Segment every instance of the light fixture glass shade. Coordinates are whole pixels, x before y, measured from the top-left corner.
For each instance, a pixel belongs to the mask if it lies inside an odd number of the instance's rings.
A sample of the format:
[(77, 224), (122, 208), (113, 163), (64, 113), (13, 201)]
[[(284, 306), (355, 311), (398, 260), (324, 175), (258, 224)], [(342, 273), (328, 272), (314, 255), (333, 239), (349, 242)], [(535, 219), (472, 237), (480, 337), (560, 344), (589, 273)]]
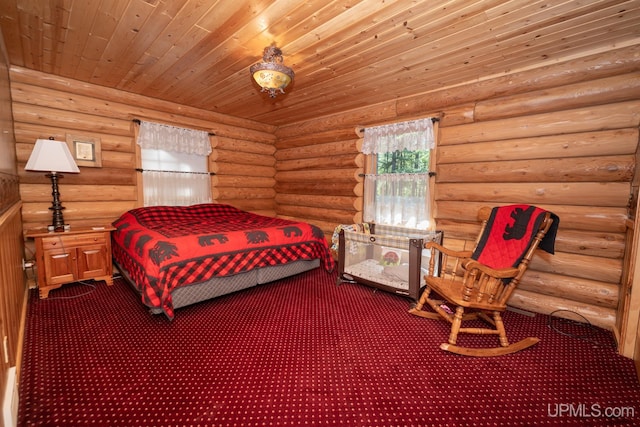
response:
[(59, 172), (80, 173), (79, 169), (74, 160), (65, 142), (58, 141), (54, 140), (38, 139), (25, 167), (25, 170)]
[(279, 93), (284, 93), (284, 89), (290, 84), (294, 77), (294, 72), (290, 68), (283, 65), (283, 59), (281, 50), (274, 46), (269, 46), (264, 49), (263, 62), (257, 63), (250, 67), (250, 72), (253, 78), (262, 89), (263, 92), (268, 92), (273, 99)]

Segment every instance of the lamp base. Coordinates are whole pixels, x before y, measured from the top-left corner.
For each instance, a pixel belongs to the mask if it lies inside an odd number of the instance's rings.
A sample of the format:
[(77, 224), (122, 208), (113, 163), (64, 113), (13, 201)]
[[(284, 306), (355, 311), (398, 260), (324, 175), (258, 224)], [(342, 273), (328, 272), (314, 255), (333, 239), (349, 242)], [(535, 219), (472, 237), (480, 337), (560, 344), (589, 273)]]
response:
[(53, 225), (49, 225), (47, 226), (47, 230), (50, 232), (63, 232), (70, 231), (71, 227), (69, 224), (65, 224), (62, 226), (57, 227)]
[(50, 172), (52, 173), (45, 175), (51, 178), (52, 186), (52, 193), (53, 199), (52, 206), (48, 209), (52, 211), (52, 224), (47, 228), (53, 227), (53, 231), (60, 232), (65, 231), (65, 225), (62, 211), (65, 209), (62, 205), (59, 198), (60, 194), (58, 188), (58, 179), (62, 178), (64, 175), (54, 172)]

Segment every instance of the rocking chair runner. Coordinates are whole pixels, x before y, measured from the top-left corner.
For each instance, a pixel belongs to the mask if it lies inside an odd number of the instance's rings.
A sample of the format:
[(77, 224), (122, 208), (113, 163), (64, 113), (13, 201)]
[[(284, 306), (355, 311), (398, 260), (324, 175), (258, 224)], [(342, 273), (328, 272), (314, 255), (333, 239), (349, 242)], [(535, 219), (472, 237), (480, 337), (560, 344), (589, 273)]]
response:
[[(416, 306), (408, 312), (422, 317), (434, 319), (444, 319), (451, 323), (451, 330), (448, 342), (441, 345), (441, 349), (459, 354), (473, 356), (494, 356), (512, 353), (529, 347), (539, 342), (538, 338), (530, 337), (509, 345), (501, 314), (506, 309), (508, 299), (519, 283), (537, 247), (553, 254), (555, 237), (559, 220), (557, 216), (534, 206), (524, 205), (512, 205), (502, 207), (480, 209), (478, 217), (484, 222), (474, 251), (453, 251), (434, 242), (425, 243), (425, 248), (431, 250), (429, 273), (425, 277), (426, 287)], [(469, 348), (456, 345), (458, 333), (487, 334), (499, 335), (500, 346), (492, 348)], [(490, 327), (462, 328), (462, 322), (478, 318), (486, 322)], [(426, 303), (432, 308), (434, 312), (422, 310)], [(440, 262), (440, 271), (436, 271), (438, 258)]]

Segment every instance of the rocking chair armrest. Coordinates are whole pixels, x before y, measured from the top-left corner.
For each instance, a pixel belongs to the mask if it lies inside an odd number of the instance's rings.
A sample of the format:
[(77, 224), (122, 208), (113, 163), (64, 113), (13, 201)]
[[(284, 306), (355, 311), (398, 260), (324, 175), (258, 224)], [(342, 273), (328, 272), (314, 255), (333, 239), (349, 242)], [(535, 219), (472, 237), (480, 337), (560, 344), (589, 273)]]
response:
[(447, 248), (436, 242), (430, 241), (424, 244), (424, 249), (435, 249), (440, 252), (446, 255), (451, 257), (464, 258), (470, 258), (473, 252), (474, 251), (460, 251)]
[(470, 259), (464, 263), (464, 268), (468, 271), (475, 269), (479, 270), (484, 273), (490, 276), (495, 278), (499, 278), (503, 279), (516, 277), (519, 273), (520, 269), (514, 267), (499, 269), (494, 269), (473, 259)]

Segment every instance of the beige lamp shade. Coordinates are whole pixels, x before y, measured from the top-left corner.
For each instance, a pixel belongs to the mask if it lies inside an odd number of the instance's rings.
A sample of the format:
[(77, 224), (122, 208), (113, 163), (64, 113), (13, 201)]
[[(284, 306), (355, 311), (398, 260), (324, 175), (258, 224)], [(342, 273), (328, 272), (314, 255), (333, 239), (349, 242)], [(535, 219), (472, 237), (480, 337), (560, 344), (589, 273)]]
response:
[(39, 171), (58, 172), (79, 173), (80, 171), (71, 154), (66, 143), (54, 140), (38, 139), (25, 167), (25, 170)]

